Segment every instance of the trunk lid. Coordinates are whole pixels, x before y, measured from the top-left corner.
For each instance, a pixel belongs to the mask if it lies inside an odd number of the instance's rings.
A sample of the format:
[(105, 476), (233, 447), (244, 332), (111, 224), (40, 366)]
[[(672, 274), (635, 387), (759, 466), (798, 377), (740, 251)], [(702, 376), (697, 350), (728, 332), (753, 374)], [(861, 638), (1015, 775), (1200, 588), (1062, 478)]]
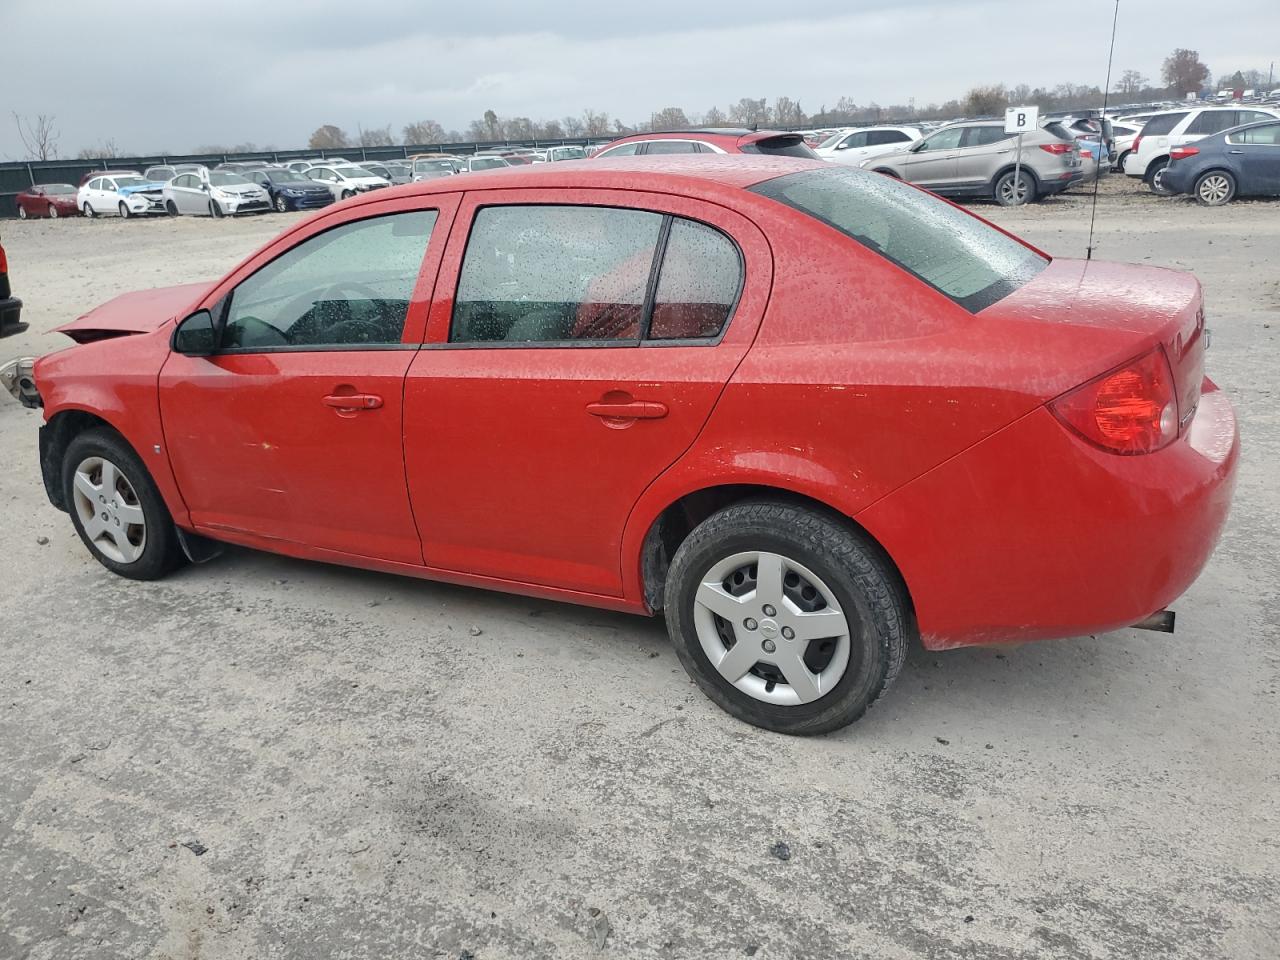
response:
[[(1182, 426), (1189, 422), (1199, 400), (1204, 371), (1205, 325), (1202, 290), (1199, 281), (1190, 273), (1130, 264), (1055, 258), (1036, 278), (979, 314), (982, 318), (1000, 322), (1045, 324), (1045, 348), (1062, 373), (1052, 388), (1060, 393), (1120, 365), (1157, 345), (1162, 346), (1172, 369)], [(1066, 340), (1063, 333), (1075, 334)]]
[(185, 316), (209, 287), (209, 283), (194, 283), (123, 294), (97, 307), (70, 323), (55, 328), (56, 332), (64, 333), (78, 344), (115, 337), (152, 332), (178, 316)]

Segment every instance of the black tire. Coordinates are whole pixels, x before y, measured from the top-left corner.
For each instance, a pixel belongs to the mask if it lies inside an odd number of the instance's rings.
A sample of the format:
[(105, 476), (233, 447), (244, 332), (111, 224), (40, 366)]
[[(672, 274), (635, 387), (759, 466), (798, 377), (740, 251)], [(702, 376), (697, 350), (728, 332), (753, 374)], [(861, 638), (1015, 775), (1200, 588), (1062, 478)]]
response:
[(341, 199), (345, 200), (349, 199), (355, 195), (353, 191), (349, 190), (343, 190), (341, 194)]
[(993, 198), (999, 205), (1006, 206), (1021, 205), (1034, 202), (1038, 199), (1037, 192), (1037, 185), (1034, 175), (1024, 168), (1018, 172), (1018, 183), (1016, 193), (1014, 189), (1015, 171), (1009, 170), (998, 177), (993, 189)]
[(1127, 150), (1120, 154), (1113, 168), (1114, 171), (1122, 173), (1124, 172), (1124, 167), (1128, 157), (1132, 152), (1132, 150)]
[(123, 201), (118, 204), (118, 212), (122, 219), (127, 219), (131, 217), (131, 212), (126, 204)]
[(1235, 177), (1227, 170), (1212, 170), (1204, 173), (1197, 179), (1194, 189), (1194, 195), (1200, 204), (1208, 206), (1219, 206), (1227, 204), (1235, 198), (1237, 190), (1237, 183)]
[(58, 219), (60, 215), (55, 205), (51, 204), (48, 207), (47, 214), (50, 219)]
[(21, 205), (18, 205), (18, 215), (19, 219), (24, 220), (28, 219), (28, 213), (25, 207)]
[(172, 217), (178, 216), (179, 212), (174, 201), (170, 199), (165, 201), (165, 206), (167, 214)]
[[(153, 480), (138, 456), (117, 432), (104, 426), (80, 433), (69, 444), (63, 458), (62, 473), (63, 494), (77, 532), (90, 553), (106, 568), (123, 577), (139, 580), (153, 580), (162, 577), (183, 563), (185, 556), (178, 541), (172, 518)], [(75, 491), (75, 472), (80, 464), (90, 457), (102, 458), (113, 463), (135, 492), (145, 520), (146, 537), (141, 554), (133, 562), (123, 563), (106, 555), (88, 537), (77, 505)]]
[(283, 213), (288, 211), (288, 204), (286, 198), (281, 194), (277, 194), (274, 201), (274, 209), (278, 212)]
[(85, 201), (82, 212), (86, 218), (93, 218), (97, 215), (89, 202)]
[(1169, 163), (1166, 157), (1150, 164), (1145, 172), (1144, 179), (1152, 192), (1160, 196), (1173, 196), (1173, 191), (1163, 186), (1162, 175)]
[[(805, 507), (780, 502), (754, 500), (731, 505), (700, 523), (679, 547), (670, 566), (665, 591), (665, 613), (669, 634), (683, 666), (704, 692), (727, 712), (748, 723), (783, 734), (810, 735), (826, 733), (856, 721), (878, 700), (902, 668), (912, 627), (905, 590), (878, 551), (839, 518)], [(814, 572), (833, 593), (849, 624), (850, 657), (843, 674), (829, 692), (808, 703), (782, 705), (765, 702), (739, 689), (715, 669), (699, 641), (695, 617), (695, 595), (705, 575), (721, 560), (746, 551), (774, 551)]]

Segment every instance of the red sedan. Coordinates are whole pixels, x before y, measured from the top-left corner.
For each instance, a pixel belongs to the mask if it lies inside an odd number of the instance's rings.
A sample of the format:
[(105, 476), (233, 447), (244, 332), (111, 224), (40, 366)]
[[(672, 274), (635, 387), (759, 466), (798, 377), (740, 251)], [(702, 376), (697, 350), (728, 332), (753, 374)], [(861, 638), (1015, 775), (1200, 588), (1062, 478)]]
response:
[(928, 649), (1080, 635), (1135, 624), (1162, 610), (1189, 586), (1210, 556), (1228, 513), (1239, 450), (1234, 410), (1203, 370), (1205, 339), (1201, 287), (1192, 275), (1147, 267), (1056, 259), (915, 187), (864, 171), (796, 159), (757, 157), (555, 164), (405, 185), (334, 206), (293, 227), (216, 282), (123, 295), (60, 329), (81, 345), (38, 359), (33, 373), (44, 415), (39, 454), (48, 493), (101, 564), (123, 576), (149, 580), (233, 543), (295, 556), (645, 614), (664, 611), (675, 651), (710, 698), (741, 719), (788, 734), (825, 732), (857, 719), (887, 689), (917, 636)]
[(81, 215), (77, 203), (77, 190), (72, 184), (37, 184), (16, 195), (16, 202), (19, 218), (42, 217), (55, 218)]

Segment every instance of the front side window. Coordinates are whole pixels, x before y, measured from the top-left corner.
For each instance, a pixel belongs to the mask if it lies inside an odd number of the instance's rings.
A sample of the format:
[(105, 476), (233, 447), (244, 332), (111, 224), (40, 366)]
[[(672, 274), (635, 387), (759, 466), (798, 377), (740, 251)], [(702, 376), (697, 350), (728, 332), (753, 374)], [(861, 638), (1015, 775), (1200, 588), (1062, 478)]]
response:
[(924, 140), (920, 146), (920, 152), (953, 149), (959, 147), (965, 128), (956, 127), (943, 130)]
[(844, 148), (859, 148), (868, 145), (869, 139), (869, 135), (864, 132), (848, 135), (841, 145)]
[(398, 344), (401, 340), (406, 314), (437, 216), (436, 210), (391, 214), (345, 224), (305, 240), (265, 266), (237, 286), (230, 297), (222, 343), (223, 348), (252, 350), (344, 346), (353, 347)]
[(989, 306), (1025, 284), (1047, 266), (1047, 259), (975, 217), (901, 181), (844, 167), (790, 174), (760, 183), (749, 189), (809, 215), (829, 225), (908, 272), (973, 313)]
[(663, 219), (659, 213), (615, 208), (552, 205), (486, 207), (477, 212), (462, 265), (450, 334), (450, 342), (539, 342), (639, 340), (648, 285)]
[(1147, 123), (1143, 130), (1144, 137), (1166, 135), (1170, 133), (1178, 123), (1187, 117), (1187, 112), (1176, 112), (1178, 113), (1165, 114), (1153, 116)]

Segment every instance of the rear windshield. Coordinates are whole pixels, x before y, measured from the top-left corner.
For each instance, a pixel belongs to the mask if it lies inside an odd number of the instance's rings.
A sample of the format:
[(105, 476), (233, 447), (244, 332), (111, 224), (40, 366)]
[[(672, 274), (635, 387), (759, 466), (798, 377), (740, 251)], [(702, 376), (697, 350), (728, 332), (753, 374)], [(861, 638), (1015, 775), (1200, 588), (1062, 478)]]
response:
[(754, 186), (752, 191), (780, 202), (824, 222), (922, 280), (969, 311), (976, 312), (996, 302), (1022, 286), (1044, 269), (1049, 260), (976, 218), (923, 191), (889, 177), (844, 167), (789, 174)]
[(1185, 111), (1171, 114), (1158, 115), (1149, 120), (1142, 130), (1144, 136), (1162, 135), (1171, 132), (1176, 125), (1188, 115)]
[(800, 157), (814, 159), (818, 156), (799, 134), (770, 137), (744, 144), (740, 147), (744, 153), (751, 153), (778, 156)]

